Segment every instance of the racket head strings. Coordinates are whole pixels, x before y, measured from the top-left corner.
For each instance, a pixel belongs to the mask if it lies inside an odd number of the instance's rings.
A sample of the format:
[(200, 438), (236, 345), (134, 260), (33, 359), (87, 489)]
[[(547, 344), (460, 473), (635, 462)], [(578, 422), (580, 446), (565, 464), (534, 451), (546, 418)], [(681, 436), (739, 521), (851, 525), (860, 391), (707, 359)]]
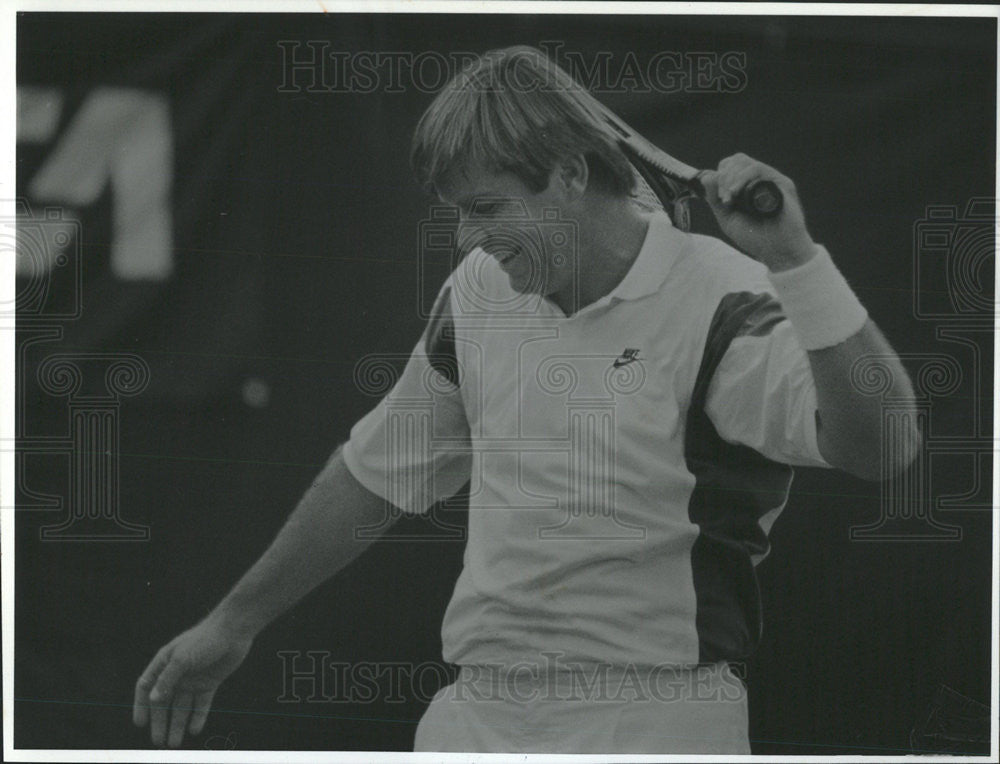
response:
[(654, 212), (662, 210), (667, 213), (675, 227), (683, 231), (690, 231), (690, 201), (695, 196), (690, 187), (667, 176), (645, 162), (639, 157), (631, 152), (625, 151), (626, 155), (632, 167), (635, 178), (635, 185), (632, 196), (633, 203), (647, 211)]

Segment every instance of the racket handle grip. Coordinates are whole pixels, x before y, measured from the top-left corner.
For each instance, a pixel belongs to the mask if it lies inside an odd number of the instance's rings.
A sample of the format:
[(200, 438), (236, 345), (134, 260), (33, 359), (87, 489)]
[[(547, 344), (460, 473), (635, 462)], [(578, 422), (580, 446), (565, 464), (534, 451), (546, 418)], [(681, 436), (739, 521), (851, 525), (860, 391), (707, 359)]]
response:
[(757, 218), (770, 218), (779, 214), (783, 206), (783, 194), (774, 182), (767, 180), (762, 180), (748, 184), (741, 192), (736, 200), (736, 206), (740, 211)]
[[(779, 214), (783, 207), (783, 194), (773, 181), (765, 180), (760, 180), (747, 184), (733, 202), (734, 207), (745, 214), (755, 218), (762, 219), (773, 217)], [(701, 171), (695, 178), (692, 184), (696, 192), (703, 197), (707, 194), (702, 178), (706, 171)]]

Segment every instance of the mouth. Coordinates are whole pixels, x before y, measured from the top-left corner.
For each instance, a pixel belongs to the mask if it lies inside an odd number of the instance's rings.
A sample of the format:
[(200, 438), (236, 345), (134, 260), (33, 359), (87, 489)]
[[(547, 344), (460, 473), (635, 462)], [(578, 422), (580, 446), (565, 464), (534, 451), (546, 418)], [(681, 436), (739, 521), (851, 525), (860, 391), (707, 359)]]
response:
[(511, 248), (495, 253), (495, 257), (500, 267), (504, 269), (512, 263), (520, 253), (519, 248)]

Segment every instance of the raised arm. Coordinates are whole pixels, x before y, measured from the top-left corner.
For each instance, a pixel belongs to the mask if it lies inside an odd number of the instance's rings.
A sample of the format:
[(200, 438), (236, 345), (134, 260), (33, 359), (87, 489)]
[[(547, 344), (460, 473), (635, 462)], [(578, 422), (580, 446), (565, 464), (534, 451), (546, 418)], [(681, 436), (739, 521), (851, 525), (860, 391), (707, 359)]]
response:
[(142, 674), (135, 687), (133, 722), (138, 726), (150, 726), (153, 745), (179, 747), (186, 731), (197, 735), (203, 728), (218, 686), (243, 662), (257, 633), (322, 582), (347, 565), (371, 544), (371, 539), (357, 539), (355, 531), (358, 527), (375, 525), (386, 518), (385, 500), (363, 487), (349, 471), (338, 448), (321, 471), (267, 551), (205, 619), (161, 648)]
[[(808, 356), (816, 391), (818, 417), (817, 444), (824, 459), (831, 465), (864, 479), (875, 480), (882, 478), (881, 455), (884, 447), (892, 457), (891, 470), (900, 471), (913, 461), (921, 444), (921, 435), (914, 426), (901, 436), (901, 443), (883, 444), (881, 401), (864, 393), (852, 385), (851, 370), (861, 357), (875, 354), (891, 373), (892, 388), (887, 394), (900, 400), (913, 399), (911, 382), (899, 359), (834, 266), (827, 251), (813, 241), (806, 228), (804, 214), (793, 182), (772, 168), (739, 153), (722, 161), (716, 171), (705, 175), (706, 194), (721, 228), (741, 249), (767, 266), (781, 305)], [(767, 220), (755, 220), (736, 210), (731, 203), (746, 184), (759, 179), (774, 180), (785, 196), (785, 207), (777, 217)]]

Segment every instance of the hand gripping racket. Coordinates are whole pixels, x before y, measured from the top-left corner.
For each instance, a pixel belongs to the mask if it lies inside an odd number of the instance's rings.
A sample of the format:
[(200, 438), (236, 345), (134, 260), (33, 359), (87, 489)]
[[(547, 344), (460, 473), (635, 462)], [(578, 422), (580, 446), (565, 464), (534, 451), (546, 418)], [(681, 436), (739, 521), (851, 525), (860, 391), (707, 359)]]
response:
[[(674, 224), (687, 231), (689, 221), (686, 202), (693, 196), (704, 198), (707, 192), (700, 178), (704, 172), (681, 162), (657, 147), (631, 128), (606, 107), (598, 102), (600, 114), (636, 172), (638, 183), (637, 201), (647, 207), (659, 206), (668, 211), (673, 211)], [(783, 195), (774, 182), (766, 180), (749, 183), (732, 203), (738, 210), (758, 219), (770, 218), (778, 214), (783, 206)]]

